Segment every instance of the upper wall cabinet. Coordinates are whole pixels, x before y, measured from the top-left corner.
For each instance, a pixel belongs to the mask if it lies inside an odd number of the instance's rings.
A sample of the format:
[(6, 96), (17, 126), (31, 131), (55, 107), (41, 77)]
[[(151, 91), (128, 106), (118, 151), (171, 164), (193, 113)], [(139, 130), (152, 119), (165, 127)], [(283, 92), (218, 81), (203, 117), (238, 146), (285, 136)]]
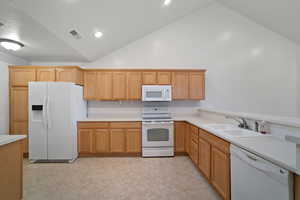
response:
[(152, 71), (149, 71), (141, 73), (143, 74), (143, 85), (153, 85), (157, 84), (157, 73)]
[(200, 100), (204, 99), (205, 97), (205, 76), (204, 72), (190, 72), (189, 75), (189, 99)]
[(80, 68), (76, 67), (59, 67), (61, 68), (56, 68), (56, 81), (67, 82), (72, 82), (81, 85), (83, 85), (83, 79), (82, 70)]
[(127, 90), (126, 92), (127, 86), (127, 81), (126, 72), (113, 72), (113, 100), (126, 100), (127, 98)]
[(205, 93), (205, 70), (199, 70), (149, 70), (86, 70), (84, 77), (84, 98), (88, 100), (141, 100), (142, 92), (142, 85), (148, 84), (153, 85), (172, 85), (173, 100), (200, 100), (204, 99)]
[(97, 98), (97, 72), (91, 71), (89, 71), (84, 73), (84, 97), (85, 99), (96, 100)]
[(35, 81), (36, 81), (36, 70), (33, 68), (17, 67), (19, 68), (10, 68), (10, 85), (13, 86), (28, 86), (28, 82)]
[(56, 72), (55, 68), (49, 68), (41, 67), (36, 70), (37, 77), (37, 81), (54, 81), (56, 80), (55, 75), (56, 77)]
[(173, 99), (176, 100), (176, 99), (180, 100), (189, 99), (189, 73), (187, 72), (173, 72), (172, 77), (172, 87)]
[(157, 72), (157, 84), (160, 85), (170, 85), (171, 83), (171, 72)]
[(130, 100), (137, 100), (141, 99), (141, 95), (142, 79), (142, 72), (127, 72), (127, 99)]
[(96, 99), (99, 100), (113, 100), (113, 90), (112, 92), (113, 86), (113, 74), (112, 72), (108, 72), (102, 71), (104, 72), (97, 72), (97, 83), (96, 81), (95, 86), (97, 89), (97, 94)]

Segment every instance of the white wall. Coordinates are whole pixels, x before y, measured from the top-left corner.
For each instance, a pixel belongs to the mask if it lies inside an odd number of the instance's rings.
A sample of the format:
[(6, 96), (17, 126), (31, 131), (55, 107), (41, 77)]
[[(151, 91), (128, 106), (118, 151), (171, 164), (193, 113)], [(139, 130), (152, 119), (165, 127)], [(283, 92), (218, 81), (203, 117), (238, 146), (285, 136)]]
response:
[(297, 67), (297, 92), (298, 96), (297, 100), (298, 104), (298, 116), (300, 116), (300, 48), (298, 52)]
[(19, 58), (9, 55), (0, 52), (0, 95), (1, 93), (0, 100), (0, 134), (8, 134), (9, 132), (9, 75), (8, 66), (11, 65), (25, 65), (29, 64), (28, 62)]
[(86, 65), (86, 67), (105, 68), (192, 68), (207, 69), (206, 101), (201, 102), (202, 107), (233, 111), (288, 116), (300, 116), (297, 110), (297, 94), (296, 90), (297, 68), (296, 59), (299, 46), (285, 38), (218, 4), (214, 3), (205, 9), (199, 11), (161, 29), (97, 61)]

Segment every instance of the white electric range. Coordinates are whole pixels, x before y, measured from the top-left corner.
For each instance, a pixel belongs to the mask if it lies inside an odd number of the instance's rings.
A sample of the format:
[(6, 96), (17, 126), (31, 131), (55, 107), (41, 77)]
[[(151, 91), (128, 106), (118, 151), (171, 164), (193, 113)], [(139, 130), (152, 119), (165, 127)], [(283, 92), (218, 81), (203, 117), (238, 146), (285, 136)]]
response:
[(142, 115), (143, 120), (142, 125), (142, 157), (165, 157), (174, 156), (174, 123), (171, 117), (171, 115), (167, 107), (144, 107)]

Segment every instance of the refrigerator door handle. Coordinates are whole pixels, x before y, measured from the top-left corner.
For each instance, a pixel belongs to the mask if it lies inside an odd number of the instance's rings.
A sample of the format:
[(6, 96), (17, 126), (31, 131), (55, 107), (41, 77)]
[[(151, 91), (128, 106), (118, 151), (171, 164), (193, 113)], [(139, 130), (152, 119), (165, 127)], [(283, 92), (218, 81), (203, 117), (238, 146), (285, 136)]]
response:
[(50, 101), (51, 103), (50, 98), (48, 95), (47, 100), (47, 119), (48, 129), (52, 127), (51, 115), (50, 110)]
[(47, 119), (48, 121), (47, 116), (47, 97), (44, 97), (43, 101), (43, 105), (42, 118), (43, 118), (42, 121), (45, 128), (47, 128)]

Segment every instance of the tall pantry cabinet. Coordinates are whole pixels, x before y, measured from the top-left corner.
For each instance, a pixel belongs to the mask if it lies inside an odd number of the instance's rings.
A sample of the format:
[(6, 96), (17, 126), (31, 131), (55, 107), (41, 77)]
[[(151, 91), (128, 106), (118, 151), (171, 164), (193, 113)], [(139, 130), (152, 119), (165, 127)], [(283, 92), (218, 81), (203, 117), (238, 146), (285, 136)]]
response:
[[(83, 84), (82, 73), (80, 68), (76, 66), (55, 67), (23, 66), (10, 66), (9, 69), (9, 88), (10, 96), (9, 94), (10, 102), (10, 134), (23, 134), (28, 135), (28, 83), (34, 81), (60, 81), (73, 82), (77, 84)], [(23, 152), (28, 154), (28, 137), (23, 142)]]

